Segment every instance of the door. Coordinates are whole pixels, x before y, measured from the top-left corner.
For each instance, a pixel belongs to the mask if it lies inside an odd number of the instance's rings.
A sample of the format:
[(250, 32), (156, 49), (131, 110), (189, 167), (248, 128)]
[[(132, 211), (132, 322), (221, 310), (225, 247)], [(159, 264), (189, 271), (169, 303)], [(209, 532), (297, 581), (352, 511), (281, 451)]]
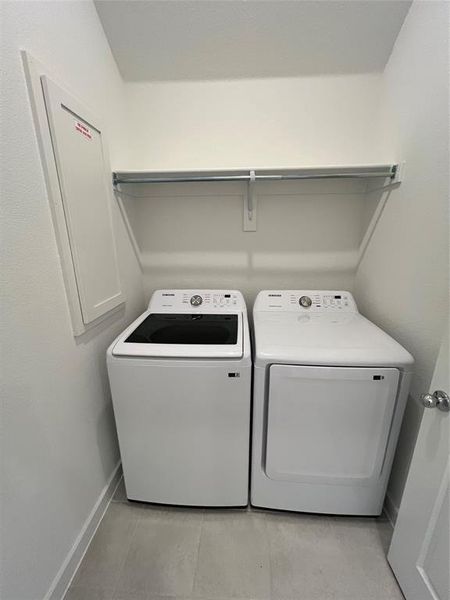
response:
[(43, 75), (42, 85), (61, 195), (65, 222), (77, 287), (77, 292), (83, 323), (87, 325), (123, 303), (112, 221), (111, 207), (110, 174), (103, 128), (84, 106), (50, 80)]
[(283, 365), (271, 365), (270, 372), (265, 465), (267, 476), (272, 479), (327, 484), (369, 485), (377, 481), (382, 473), (391, 424), (395, 408), (400, 372), (394, 368), (362, 368)]
[(450, 593), (449, 577), (450, 569), (449, 539), (450, 535), (449, 517), (450, 505), (449, 482), (450, 460), (449, 450), (450, 434), (450, 419), (448, 399), (445, 394), (449, 392), (449, 337), (447, 328), (436, 365), (430, 391), (443, 391), (444, 394), (424, 395), (421, 400), (429, 407), (425, 409), (415, 449), (388, 556), (389, 561), (407, 600), (448, 600)]

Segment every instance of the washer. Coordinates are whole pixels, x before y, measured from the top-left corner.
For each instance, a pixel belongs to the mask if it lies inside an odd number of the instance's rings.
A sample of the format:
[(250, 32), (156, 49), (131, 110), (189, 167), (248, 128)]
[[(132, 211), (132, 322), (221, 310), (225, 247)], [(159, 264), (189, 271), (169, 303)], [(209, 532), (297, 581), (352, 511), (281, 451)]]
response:
[(352, 295), (345, 291), (304, 291), (263, 291), (258, 294), (254, 308), (255, 348), (251, 503), (256, 506), (295, 511), (356, 515), (380, 515), (410, 383), (413, 358), (403, 347), (359, 313)]
[(159, 290), (153, 294), (148, 309), (117, 338), (107, 351), (107, 362), (127, 495), (129, 499), (157, 503), (200, 506), (245, 506), (248, 502), (249, 447), (251, 391), (251, 356), (247, 313), (244, 298), (239, 291), (211, 290)]

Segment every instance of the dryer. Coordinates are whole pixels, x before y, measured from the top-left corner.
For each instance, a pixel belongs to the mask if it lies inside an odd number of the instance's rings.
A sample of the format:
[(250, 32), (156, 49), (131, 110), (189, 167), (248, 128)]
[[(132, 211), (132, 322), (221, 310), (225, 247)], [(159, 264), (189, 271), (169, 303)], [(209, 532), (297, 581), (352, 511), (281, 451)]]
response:
[(249, 447), (251, 391), (251, 355), (246, 305), (241, 292), (224, 290), (159, 290), (153, 294), (148, 309), (115, 340), (107, 351), (107, 363), (127, 495), (129, 499), (157, 503), (200, 506), (245, 506), (248, 502)]
[(413, 358), (403, 347), (359, 313), (352, 295), (346, 291), (296, 291), (263, 291), (258, 294), (253, 311), (255, 340), (254, 371), (251, 503), (256, 506), (295, 511), (356, 515), (377, 515), (381, 512), (412, 374)]

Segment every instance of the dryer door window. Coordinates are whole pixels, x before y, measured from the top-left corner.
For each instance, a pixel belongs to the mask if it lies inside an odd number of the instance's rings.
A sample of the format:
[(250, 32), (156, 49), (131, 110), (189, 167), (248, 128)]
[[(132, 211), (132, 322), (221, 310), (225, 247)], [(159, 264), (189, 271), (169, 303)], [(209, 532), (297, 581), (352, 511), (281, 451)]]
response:
[(377, 480), (381, 474), (395, 405), (400, 373), (396, 368), (361, 368), (298, 366), (294, 365), (272, 365), (270, 369), (265, 466), (267, 476), (272, 479), (314, 483), (367, 484)]

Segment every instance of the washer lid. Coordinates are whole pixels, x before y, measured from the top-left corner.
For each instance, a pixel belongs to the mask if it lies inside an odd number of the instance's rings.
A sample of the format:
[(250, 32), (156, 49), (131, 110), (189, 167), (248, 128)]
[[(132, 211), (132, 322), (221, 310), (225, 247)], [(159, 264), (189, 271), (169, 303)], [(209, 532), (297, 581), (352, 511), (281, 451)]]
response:
[(358, 313), (323, 313), (271, 312), (259, 311), (254, 313), (256, 353), (256, 364), (279, 363), (311, 365), (357, 366), (386, 366), (405, 367), (414, 363), (413, 357), (398, 343), (374, 324)]
[(113, 349), (114, 356), (165, 357), (194, 358), (228, 358), (241, 357), (243, 353), (242, 314), (236, 313), (219, 314), (205, 313), (154, 313), (146, 310), (121, 336)]

